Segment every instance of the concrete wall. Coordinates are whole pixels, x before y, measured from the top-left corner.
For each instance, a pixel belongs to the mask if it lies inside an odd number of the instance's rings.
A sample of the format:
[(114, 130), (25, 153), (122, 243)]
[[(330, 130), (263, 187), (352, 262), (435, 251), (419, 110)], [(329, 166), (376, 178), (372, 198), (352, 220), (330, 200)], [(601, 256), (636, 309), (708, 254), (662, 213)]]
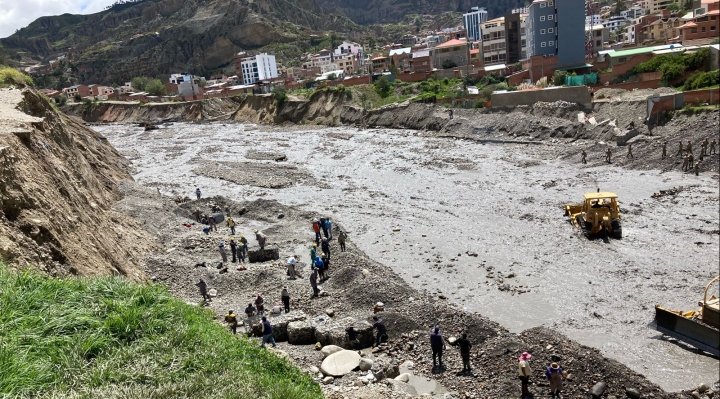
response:
[(564, 101), (577, 103), (591, 108), (591, 98), (590, 94), (585, 86), (579, 86), (573, 87), (550, 89), (521, 91), (491, 94), (491, 102), (493, 107), (512, 107), (520, 105), (531, 105), (537, 102), (547, 102)]
[(685, 104), (700, 104), (704, 103), (713, 104), (720, 104), (720, 88), (715, 88), (713, 89), (705, 89), (689, 91), (684, 92), (684, 100)]

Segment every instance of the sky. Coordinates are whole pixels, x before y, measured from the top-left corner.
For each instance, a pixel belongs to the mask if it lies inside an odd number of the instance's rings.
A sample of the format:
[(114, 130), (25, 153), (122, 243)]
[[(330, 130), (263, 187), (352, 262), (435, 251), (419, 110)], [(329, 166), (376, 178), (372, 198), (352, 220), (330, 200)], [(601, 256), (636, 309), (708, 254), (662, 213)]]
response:
[(66, 13), (77, 14), (89, 14), (101, 11), (107, 6), (115, 2), (115, 0), (0, 0), (0, 38), (4, 38), (9, 36), (19, 29), (28, 25), (33, 21), (42, 16), (58, 15)]

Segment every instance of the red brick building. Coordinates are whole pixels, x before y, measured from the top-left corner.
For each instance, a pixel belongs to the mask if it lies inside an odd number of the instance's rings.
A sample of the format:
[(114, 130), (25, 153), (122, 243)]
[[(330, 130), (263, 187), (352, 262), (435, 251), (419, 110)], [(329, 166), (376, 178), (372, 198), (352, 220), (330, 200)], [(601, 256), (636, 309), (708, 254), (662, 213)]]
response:
[[(717, 9), (695, 17), (678, 28), (680, 37), (680, 40), (684, 46), (708, 44), (719, 37), (719, 33), (718, 28), (720, 20), (720, 11)], [(713, 4), (719, 4), (717, 2)]]

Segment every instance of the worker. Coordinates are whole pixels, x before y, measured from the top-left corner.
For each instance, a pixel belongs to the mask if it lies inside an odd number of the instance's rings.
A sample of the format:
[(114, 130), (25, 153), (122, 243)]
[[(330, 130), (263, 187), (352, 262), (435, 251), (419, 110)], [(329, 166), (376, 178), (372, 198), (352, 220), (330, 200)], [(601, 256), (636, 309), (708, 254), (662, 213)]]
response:
[(703, 140), (702, 147), (702, 152), (704, 156), (708, 155), (707, 153), (709, 142), (707, 137)]
[(236, 315), (235, 315), (233, 310), (231, 308), (225, 316), (225, 321), (228, 325), (231, 332), (232, 332), (234, 336), (236, 333), (238, 322)]
[(632, 144), (628, 144), (628, 146), (626, 158), (634, 159), (634, 157), (632, 153)]
[(688, 161), (686, 171), (690, 172), (693, 167), (694, 163), (694, 156), (692, 153), (688, 153)]
[(261, 320), (262, 320), (262, 336), (263, 336), (262, 340), (261, 347), (264, 347), (266, 343), (271, 343), (274, 349), (276, 347), (276, 343), (273, 334), (273, 330), (271, 324), (264, 315)]
[(202, 279), (200, 279), (198, 283), (195, 284), (199, 289), (203, 301), (211, 301), (211, 299), (207, 292), (207, 286), (206, 282)]
[(532, 373), (528, 362), (532, 355), (527, 352), (523, 352), (518, 359), (518, 374), (521, 381), (522, 397), (530, 396), (529, 388), (528, 390), (529, 379)]
[(433, 370), (436, 370), (438, 366), (438, 360), (440, 369), (444, 369), (444, 365), (442, 361), (442, 352), (446, 347), (441, 334), (439, 330), (439, 326), (435, 326), (433, 331), (430, 335), (430, 344), (432, 352), (433, 364)]
[(232, 258), (231, 262), (234, 263), (236, 263), (237, 259), (236, 254), (237, 256), (237, 244), (232, 236), (229, 239), (229, 244), (231, 251)]
[(309, 278), (310, 279), (310, 283), (313, 290), (313, 297), (318, 297), (319, 291), (317, 284), (318, 273), (318, 269), (315, 267), (313, 267), (312, 271)]
[(552, 398), (560, 398), (560, 393), (562, 389), (562, 376), (563, 370), (557, 363), (553, 362), (546, 370), (545, 373), (546, 377), (549, 381)]
[(313, 220), (312, 228), (315, 234), (315, 240), (316, 244), (319, 244), (321, 236), (320, 235), (320, 222), (316, 219)]
[(328, 236), (327, 225), (327, 219), (325, 218), (320, 218), (319, 224), (325, 238), (329, 237)]
[(325, 276), (324, 263), (321, 257), (317, 256), (315, 259), (315, 263), (313, 265), (318, 271), (318, 273), (320, 277), (320, 282), (324, 282), (325, 280)]
[(202, 231), (205, 235), (209, 235), (210, 229), (210, 227), (208, 226), (204, 226)]
[(271, 308), (271, 312), (270, 313), (274, 315), (280, 315), (282, 312), (282, 307), (280, 303), (281, 302), (275, 302), (275, 305)]
[(710, 147), (709, 151), (710, 155), (712, 155), (716, 153), (716, 141), (714, 138), (710, 143)]
[(261, 294), (261, 293), (258, 292), (254, 302), (258, 314), (264, 314), (264, 299)]
[(326, 256), (328, 259), (330, 256), (330, 246), (327, 238), (324, 238), (323, 240), (322, 238), (321, 249), (325, 257)]
[(373, 329), (377, 329), (377, 332), (374, 346), (379, 346), (382, 342), (386, 342), (388, 337), (387, 336), (387, 331), (383, 319), (376, 317), (378, 316), (373, 316), (374, 323), (372, 327)]
[(683, 148), (682, 141), (679, 141), (679, 144), (678, 151), (675, 156), (675, 157), (680, 156), (682, 157), (683, 155)]
[(239, 262), (245, 262), (245, 258), (247, 254), (248, 242), (246, 238), (241, 233), (240, 238), (240, 243), (238, 246), (238, 250), (237, 248), (238, 254)]
[(229, 227), (231, 232), (231, 235), (235, 235), (235, 223), (232, 217), (228, 216), (227, 219), (227, 227)]
[(297, 262), (294, 255), (293, 255), (286, 261), (287, 267), (287, 274), (291, 280), (295, 280), (296, 276), (296, 272), (295, 267)]
[(694, 166), (694, 172), (696, 176), (699, 176), (699, 171), (700, 163), (703, 161), (698, 161)]
[(256, 236), (256, 239), (261, 250), (263, 250), (267, 239), (265, 235), (257, 230), (256, 228), (254, 231), (254, 232)]
[(587, 158), (587, 154), (585, 150), (583, 149), (581, 153), (581, 162), (582, 164), (586, 164), (587, 163), (586, 156)]
[(289, 313), (290, 309), (290, 296), (287, 287), (284, 287), (282, 291), (281, 292), (281, 299), (283, 303), (284, 307), (285, 313)]
[(200, 222), (200, 220), (201, 212), (199, 207), (196, 207), (196, 209), (194, 213), (196, 221), (196, 222)]
[(330, 218), (326, 218), (324, 224), (324, 229), (325, 237), (330, 240), (332, 239), (332, 222)]
[(360, 342), (357, 336), (357, 332), (356, 332), (354, 327), (353, 326), (349, 326), (346, 330), (346, 331), (348, 335), (348, 348), (351, 349), (355, 350), (359, 350), (361, 349)]
[(661, 157), (664, 158), (666, 157), (667, 151), (667, 146), (668, 142), (666, 141), (664, 141), (662, 145), (662, 153)]
[(707, 138), (700, 143), (700, 155), (699, 153), (700, 159), (706, 154)]
[(227, 263), (227, 256), (225, 247), (225, 243), (222, 241), (221, 241), (218, 246), (218, 249), (220, 253), (222, 260), (223, 263)]
[(197, 200), (200, 200), (201, 196), (201, 190), (198, 188), (196, 188), (195, 192)]
[(326, 280), (330, 278), (329, 274), (330, 260), (328, 256), (322, 255), (321, 259), (323, 263), (323, 268), (324, 280)]
[(373, 307), (373, 313), (383, 312), (385, 310), (384, 307), (384, 303), (382, 302), (377, 302)]
[(682, 163), (682, 168), (681, 168), (683, 172), (685, 172), (687, 168), (688, 159), (689, 159), (688, 155), (689, 154), (685, 153), (682, 158), (683, 162)]
[(612, 163), (611, 162), (611, 156), (612, 154), (611, 149), (609, 146), (606, 151), (606, 154), (605, 159), (608, 164)]
[(317, 248), (317, 244), (315, 242), (311, 247), (310, 252), (311, 264), (313, 264), (314, 266), (315, 260), (315, 259), (317, 256), (317, 251), (316, 253)]
[(456, 345), (459, 346), (460, 350), (461, 357), (463, 364), (463, 372), (467, 373), (471, 373), (472, 371), (470, 363), (470, 352), (472, 345), (467, 337), (467, 333), (463, 333), (461, 338), (456, 341)]
[(341, 230), (339, 233), (338, 238), (338, 242), (341, 252), (345, 252), (346, 246), (345, 247), (346, 243), (347, 236), (345, 232)]
[(245, 310), (245, 313), (247, 316), (249, 318), (255, 315), (256, 310), (255, 307), (253, 307), (252, 303), (249, 303)]
[(208, 219), (208, 224), (211, 230), (213, 231), (217, 231), (216, 223), (215, 219), (213, 215), (209, 215), (207, 221)]
[(687, 142), (686, 151), (691, 154), (692, 154), (692, 143), (689, 139)]
[(452, 120), (454, 115), (454, 113), (452, 109), (449, 109), (448, 112), (449, 119)]

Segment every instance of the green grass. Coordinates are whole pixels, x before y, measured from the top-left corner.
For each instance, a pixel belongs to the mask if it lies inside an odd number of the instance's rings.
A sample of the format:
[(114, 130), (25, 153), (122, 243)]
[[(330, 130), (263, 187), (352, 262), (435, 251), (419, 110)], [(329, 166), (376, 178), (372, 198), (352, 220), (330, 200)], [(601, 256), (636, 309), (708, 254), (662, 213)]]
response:
[(0, 397), (25, 398), (126, 398), (149, 399), (174, 398), (257, 398), (299, 399), (322, 398), (320, 387), (309, 376), (254, 342), (233, 337), (224, 327), (214, 322), (211, 311), (176, 300), (162, 287), (155, 285), (136, 285), (118, 278), (72, 279), (64, 280), (48, 278), (33, 272), (13, 272), (0, 264)]
[(13, 86), (19, 86), (32, 85), (32, 78), (13, 68), (7, 67), (0, 65), (0, 88), (4, 87)]

